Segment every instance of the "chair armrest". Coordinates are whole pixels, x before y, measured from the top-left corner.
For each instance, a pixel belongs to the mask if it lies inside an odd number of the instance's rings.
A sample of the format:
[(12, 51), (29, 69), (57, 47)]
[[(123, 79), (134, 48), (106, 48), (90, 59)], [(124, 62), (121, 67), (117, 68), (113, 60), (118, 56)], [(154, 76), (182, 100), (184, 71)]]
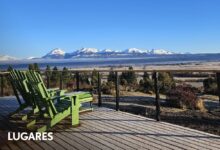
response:
[(60, 98), (64, 98), (65, 96), (66, 95), (63, 95), (59, 96), (54, 96), (50, 99), (54, 100), (58, 99), (59, 101)]
[(46, 90), (50, 91), (56, 91), (60, 89), (58, 88), (50, 88)]

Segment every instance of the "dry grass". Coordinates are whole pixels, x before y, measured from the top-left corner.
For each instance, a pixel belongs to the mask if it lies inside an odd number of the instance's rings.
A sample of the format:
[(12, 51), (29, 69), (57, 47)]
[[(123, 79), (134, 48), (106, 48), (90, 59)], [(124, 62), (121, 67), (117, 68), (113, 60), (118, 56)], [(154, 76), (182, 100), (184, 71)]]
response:
[(202, 112), (206, 112), (208, 110), (205, 108), (204, 101), (202, 99), (198, 99), (196, 103), (196, 109), (201, 111)]
[(206, 95), (202, 95), (198, 97), (204, 100), (206, 99), (210, 100), (217, 101), (219, 100), (219, 97), (214, 95), (210, 95), (204, 94)]

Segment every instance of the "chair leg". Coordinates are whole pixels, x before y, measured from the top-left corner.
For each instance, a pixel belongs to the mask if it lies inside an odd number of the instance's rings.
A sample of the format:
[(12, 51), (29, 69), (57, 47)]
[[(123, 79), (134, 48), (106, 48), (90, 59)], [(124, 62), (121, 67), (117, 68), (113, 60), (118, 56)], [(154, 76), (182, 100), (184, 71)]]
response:
[(79, 124), (79, 100), (77, 96), (73, 98), (72, 101), (71, 113), (72, 115), (72, 125), (75, 126)]
[(26, 120), (31, 116), (39, 112), (39, 108), (38, 107), (34, 107), (36, 108), (33, 108), (33, 110), (30, 110), (32, 111), (27, 114), (21, 117), (23, 118), (21, 118), (24, 122)]
[(90, 101), (90, 107), (93, 112), (93, 108), (92, 101)]

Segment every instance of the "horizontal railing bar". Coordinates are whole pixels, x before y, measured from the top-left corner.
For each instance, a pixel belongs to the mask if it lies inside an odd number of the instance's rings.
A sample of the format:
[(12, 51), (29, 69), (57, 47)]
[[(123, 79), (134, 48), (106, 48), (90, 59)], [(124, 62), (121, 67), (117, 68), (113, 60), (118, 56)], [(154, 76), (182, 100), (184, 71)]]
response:
[[(219, 73), (220, 71), (220, 69), (168, 69), (170, 70), (166, 69), (145, 69), (131, 70), (121, 69), (109, 70), (105, 69), (107, 70), (101, 70), (87, 69), (89, 70), (85, 69), (87, 70), (67, 70), (70, 72), (91, 72), (95, 71), (100, 72), (113, 72), (111, 71), (116, 72), (199, 72), (197, 73), (202, 72), (206, 73), (205, 72)], [(4, 75), (10, 73), (8, 72), (0, 72), (0, 75)], [(47, 70), (39, 70), (42, 72), (47, 72)], [(61, 72), (64, 70), (58, 70), (57, 71)], [(54, 70), (50, 70), (50, 72), (52, 71)]]

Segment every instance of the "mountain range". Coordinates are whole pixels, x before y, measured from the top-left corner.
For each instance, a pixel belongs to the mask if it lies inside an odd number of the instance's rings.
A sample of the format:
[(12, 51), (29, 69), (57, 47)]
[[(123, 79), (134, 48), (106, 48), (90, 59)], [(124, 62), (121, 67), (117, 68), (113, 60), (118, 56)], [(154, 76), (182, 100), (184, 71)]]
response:
[(12, 60), (17, 60), (15, 59), (17, 58), (6, 55), (0, 55), (0, 59), (1, 61)]
[[(134, 48), (130, 48), (123, 50), (118, 50), (106, 49), (100, 50), (96, 48), (82, 48), (78, 50), (73, 51), (68, 53), (63, 50), (59, 48), (55, 48), (42, 57), (38, 58), (34, 57), (29, 57), (25, 59), (29, 59), (69, 59), (79, 57), (114, 57), (133, 56), (139, 56), (158, 55), (165, 55), (180, 54), (178, 53), (174, 53), (174, 52), (162, 49), (153, 49), (151, 50)], [(17, 60), (15, 59), (17, 58), (6, 55), (0, 55), (0, 60), (4, 61), (9, 60)]]
[(57, 48), (52, 50), (44, 56), (41, 58), (48, 58), (53, 59), (66, 58), (83, 57), (99, 57), (116, 56), (130, 56), (134, 55), (136, 56), (153, 55), (167, 55), (178, 54), (173, 52), (167, 50), (161, 49), (155, 49), (149, 50), (145, 49), (131, 48), (121, 51), (117, 50), (105, 49), (101, 50), (94, 48), (82, 48), (71, 53), (67, 53), (61, 49), (59, 48)]

